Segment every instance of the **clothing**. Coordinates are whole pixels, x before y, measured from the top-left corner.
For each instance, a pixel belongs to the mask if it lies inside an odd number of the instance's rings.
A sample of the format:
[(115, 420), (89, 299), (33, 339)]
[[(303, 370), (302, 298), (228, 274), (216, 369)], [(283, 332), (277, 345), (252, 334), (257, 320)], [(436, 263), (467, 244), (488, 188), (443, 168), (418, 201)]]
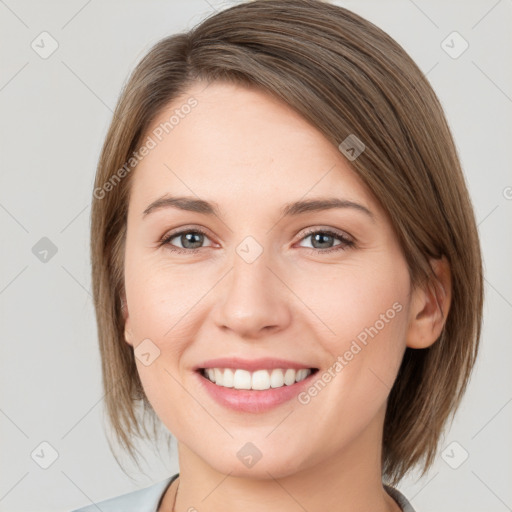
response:
[(402, 510), (402, 512), (416, 512), (412, 506), (405, 496), (397, 489), (390, 486), (384, 484), (384, 487), (388, 494), (397, 502), (399, 506)]
[(170, 484), (179, 476), (179, 472), (173, 476), (148, 487), (105, 500), (95, 504), (91, 504), (79, 509), (75, 510), (71, 512), (100, 512), (157, 512), (161, 500)]
[[(71, 512), (98, 512), (98, 508), (103, 512), (157, 512), (161, 500), (166, 491), (171, 484), (179, 475), (179, 472), (171, 477), (145, 488), (128, 493), (77, 509)], [(403, 512), (415, 512), (412, 506), (402, 493), (395, 488), (385, 485), (383, 486), (388, 493), (398, 504), (401, 508)]]

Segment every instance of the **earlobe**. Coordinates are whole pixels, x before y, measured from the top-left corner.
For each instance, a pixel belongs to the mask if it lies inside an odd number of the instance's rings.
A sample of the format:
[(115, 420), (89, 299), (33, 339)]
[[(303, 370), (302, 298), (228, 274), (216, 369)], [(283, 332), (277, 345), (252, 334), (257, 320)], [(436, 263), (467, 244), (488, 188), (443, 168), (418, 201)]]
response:
[(133, 346), (133, 337), (132, 332), (129, 326), (129, 322), (125, 322), (124, 336), (126, 343), (132, 346)]
[(407, 336), (407, 340), (406, 345), (411, 348), (426, 348), (432, 345), (438, 339), (441, 334), (450, 308), (452, 293), (451, 274), (449, 262), (444, 255), (441, 259), (435, 259), (430, 261), (435, 277), (423, 287), (418, 287), (413, 293), (413, 297), (411, 305), (411, 312)]
[(122, 312), (123, 320), (125, 320), (126, 322), (128, 312), (127, 309), (126, 299), (126, 295), (124, 291), (122, 291), (120, 296), (121, 314)]
[(133, 346), (133, 337), (130, 325), (130, 320), (128, 311), (127, 307), (126, 298), (125, 294), (123, 293), (120, 300), (121, 304), (121, 308), (124, 324), (124, 339), (129, 345)]

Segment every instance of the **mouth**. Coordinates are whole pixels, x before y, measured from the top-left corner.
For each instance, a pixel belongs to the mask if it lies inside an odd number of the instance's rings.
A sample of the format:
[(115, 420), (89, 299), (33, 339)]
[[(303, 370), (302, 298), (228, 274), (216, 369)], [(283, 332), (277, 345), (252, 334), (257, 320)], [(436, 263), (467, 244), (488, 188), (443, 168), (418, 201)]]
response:
[(317, 372), (319, 368), (268, 368), (251, 371), (245, 369), (239, 368), (207, 367), (209, 368), (198, 368), (196, 371), (205, 379), (219, 387), (228, 388), (239, 390), (263, 391), (291, 386), (297, 383), (301, 382)]
[(291, 401), (299, 395), (312, 381), (319, 368), (310, 366), (303, 361), (293, 361), (281, 358), (269, 357), (246, 359), (238, 357), (224, 357), (203, 361), (193, 369), (198, 381), (199, 387), (220, 406), (241, 413), (263, 413)]

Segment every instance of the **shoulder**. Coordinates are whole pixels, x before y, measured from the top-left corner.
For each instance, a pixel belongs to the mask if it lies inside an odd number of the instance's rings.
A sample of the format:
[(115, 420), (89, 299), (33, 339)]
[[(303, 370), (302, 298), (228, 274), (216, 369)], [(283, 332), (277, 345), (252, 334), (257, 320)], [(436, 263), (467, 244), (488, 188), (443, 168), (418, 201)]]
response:
[(156, 512), (161, 498), (172, 481), (177, 478), (178, 474), (176, 474), (171, 477), (145, 488), (128, 493), (99, 502), (91, 504), (81, 508), (71, 511), (74, 512), (98, 512), (99, 509), (103, 512)]
[(412, 506), (406, 497), (397, 489), (388, 485), (384, 485), (384, 487), (387, 492), (398, 504), (403, 512), (416, 512)]

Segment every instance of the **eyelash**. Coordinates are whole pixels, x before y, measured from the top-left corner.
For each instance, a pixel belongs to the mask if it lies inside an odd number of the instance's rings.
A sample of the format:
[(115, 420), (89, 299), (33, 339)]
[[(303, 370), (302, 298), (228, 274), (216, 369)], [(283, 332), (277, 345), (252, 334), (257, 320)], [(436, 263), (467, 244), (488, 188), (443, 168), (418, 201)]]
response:
[[(307, 248), (315, 254), (322, 253), (322, 254), (334, 252), (341, 250), (346, 250), (355, 246), (355, 242), (351, 240), (342, 234), (328, 229), (322, 230), (315, 229), (317, 230), (311, 230), (304, 234), (300, 241), (312, 235), (320, 233), (329, 235), (339, 240), (341, 243), (333, 247), (327, 249)], [(167, 245), (167, 247), (170, 251), (182, 254), (188, 253), (189, 254), (194, 254), (205, 248), (203, 247), (192, 249), (184, 249), (174, 246), (169, 242), (173, 239), (185, 233), (194, 233), (201, 234), (208, 237), (206, 232), (199, 228), (192, 229), (187, 229), (176, 232), (163, 237), (160, 242), (159, 246)]]

